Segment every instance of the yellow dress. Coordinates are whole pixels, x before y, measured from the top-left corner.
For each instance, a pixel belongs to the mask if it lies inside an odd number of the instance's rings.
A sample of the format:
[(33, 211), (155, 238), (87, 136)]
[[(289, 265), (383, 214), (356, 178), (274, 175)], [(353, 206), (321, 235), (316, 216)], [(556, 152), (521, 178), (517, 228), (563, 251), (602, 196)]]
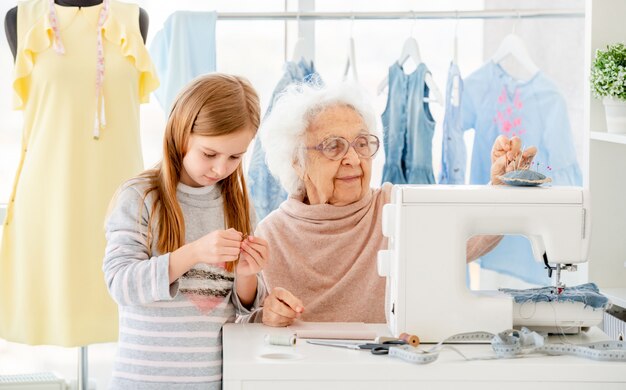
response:
[(147, 102), (150, 92), (158, 86), (156, 73), (139, 31), (139, 8), (135, 5), (111, 1), (108, 16), (102, 27), (105, 65), (103, 92), (106, 123), (97, 141), (92, 135), (96, 105), (97, 26), (101, 5), (83, 8), (55, 6), (58, 24), (65, 54), (61, 55), (53, 50), (48, 0), (29, 0), (18, 5), (18, 51), (15, 64), (14, 95), (15, 108), (24, 111), (22, 153), (6, 218), (0, 250), (0, 338), (27, 344), (49, 344), (69, 347), (116, 340), (118, 335), (117, 308), (107, 292), (102, 270), (105, 245), (104, 220), (109, 203), (119, 185), (142, 170), (139, 125), (139, 103)]

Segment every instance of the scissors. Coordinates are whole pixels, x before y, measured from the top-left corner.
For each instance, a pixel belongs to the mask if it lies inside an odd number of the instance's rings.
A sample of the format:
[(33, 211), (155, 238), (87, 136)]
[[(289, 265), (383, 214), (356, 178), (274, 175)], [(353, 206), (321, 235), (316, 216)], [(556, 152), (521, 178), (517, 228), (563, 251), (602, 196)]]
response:
[(370, 350), (371, 353), (375, 355), (388, 355), (390, 347), (407, 344), (405, 340), (389, 340), (382, 343), (364, 343), (366, 344), (344, 342), (322, 341), (308, 340), (307, 343), (317, 345), (328, 346), (351, 349), (358, 350)]

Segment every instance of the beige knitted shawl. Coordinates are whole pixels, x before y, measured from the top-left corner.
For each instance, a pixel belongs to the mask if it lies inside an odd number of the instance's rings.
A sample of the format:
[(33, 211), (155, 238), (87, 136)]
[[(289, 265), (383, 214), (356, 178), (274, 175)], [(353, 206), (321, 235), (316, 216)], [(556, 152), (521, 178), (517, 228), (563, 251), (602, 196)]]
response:
[(303, 203), (301, 198), (291, 197), (276, 210), (259, 223), (255, 234), (270, 242), (270, 260), (264, 271), (269, 287), (283, 287), (302, 300), (305, 307), (302, 319), (306, 321), (315, 321), (384, 323), (385, 278), (378, 276), (376, 266), (377, 252), (387, 246), (387, 239), (382, 235), (381, 218), (383, 205), (389, 201), (391, 185), (387, 184), (380, 189), (372, 190), (361, 200), (346, 206), (335, 206), (327, 204), (311, 205)]

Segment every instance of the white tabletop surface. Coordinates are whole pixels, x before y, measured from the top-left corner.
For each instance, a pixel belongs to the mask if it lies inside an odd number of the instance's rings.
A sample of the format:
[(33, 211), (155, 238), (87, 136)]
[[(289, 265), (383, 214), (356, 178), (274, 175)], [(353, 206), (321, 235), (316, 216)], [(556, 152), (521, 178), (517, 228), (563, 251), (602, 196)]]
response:
[[(265, 334), (288, 335), (293, 333), (292, 329), (267, 327), (261, 324), (225, 324), (223, 332), (223, 377), (225, 388), (254, 388), (239, 385), (245, 383), (258, 381), (273, 382), (284, 381), (296, 383), (300, 381), (360, 381), (419, 381), (424, 382), (445, 380), (459, 382), (509, 382), (524, 381), (529, 383), (550, 382), (567, 382), (573, 384), (570, 388), (579, 388), (586, 383), (605, 383), (604, 389), (621, 388), (626, 390), (626, 363), (616, 362), (602, 362), (571, 356), (555, 356), (535, 355), (526, 358), (468, 361), (452, 351), (444, 351), (436, 362), (426, 365), (417, 365), (387, 356), (376, 356), (366, 351), (311, 345), (300, 339), (293, 347), (268, 345), (264, 341)], [(568, 343), (583, 343), (607, 340), (607, 336), (597, 328), (592, 328), (588, 333), (565, 337)], [(467, 357), (494, 356), (489, 344), (476, 345), (456, 345)], [(387, 327), (383, 324), (361, 324), (381, 335), (388, 335)], [(550, 342), (559, 342), (558, 337), (552, 336)]]

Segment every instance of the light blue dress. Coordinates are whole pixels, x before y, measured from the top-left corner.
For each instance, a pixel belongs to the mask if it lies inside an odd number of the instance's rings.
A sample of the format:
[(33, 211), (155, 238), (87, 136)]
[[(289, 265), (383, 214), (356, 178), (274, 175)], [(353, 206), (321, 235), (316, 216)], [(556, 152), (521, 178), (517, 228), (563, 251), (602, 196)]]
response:
[[(441, 171), (439, 177), (439, 184), (465, 184), (465, 179), (467, 152), (463, 134), (464, 132), (461, 120), (461, 107), (460, 103), (463, 91), (463, 83), (458, 66), (453, 62), (449, 66), (448, 79), (446, 89), (446, 95), (445, 114), (443, 124), (442, 149), (442, 158)], [(459, 101), (454, 104), (452, 95), (455, 77), (458, 81), (458, 93)]]
[(154, 93), (161, 106), (168, 116), (172, 104), (180, 90), (196, 77), (216, 70), (216, 52), (215, 33), (217, 17), (217, 12), (204, 12), (176, 11), (168, 17), (162, 30), (156, 33), (149, 50), (161, 82), (160, 86)]
[(382, 116), (383, 130), (383, 140), (386, 159), (383, 169), (382, 182), (389, 182), (395, 184), (435, 184), (432, 166), (432, 141), (435, 123), (430, 111), (428, 103), (424, 102), (424, 98), (429, 96), (429, 91), (424, 79), (428, 69), (424, 63), (419, 64), (415, 71), (409, 74), (405, 74), (401, 66), (396, 62), (389, 69), (389, 82), (387, 106)]
[[(265, 160), (265, 154), (259, 137), (256, 137), (255, 142), (246, 180), (254, 207), (259, 221), (276, 209), (283, 201), (287, 199), (288, 195), (281, 185), (278, 179), (271, 174)], [(313, 63), (302, 59), (298, 63), (290, 61), (285, 63), (283, 76), (275, 88), (273, 94), (272, 99), (265, 115), (266, 116), (271, 112), (274, 102), (277, 97), (285, 88), (294, 83), (305, 82), (313, 82), (321, 84), (321, 79), (315, 70)]]
[[(538, 151), (532, 168), (552, 178), (552, 184), (558, 186), (582, 186), (582, 176), (576, 156), (565, 101), (553, 82), (540, 71), (528, 81), (519, 82), (511, 77), (502, 67), (490, 61), (465, 79), (461, 105), (461, 114), (464, 129), (474, 128), (476, 132), (473, 150), (470, 183), (475, 184), (487, 184), (490, 180), (490, 154), (493, 143), (498, 135), (503, 134), (509, 137), (516, 136), (520, 137), (524, 147), (536, 146)], [(535, 262), (529, 242), (524, 236), (506, 236), (494, 250), (481, 258), (482, 267), (520, 278), (526, 282), (542, 285), (549, 284), (549, 279), (542, 263)]]

